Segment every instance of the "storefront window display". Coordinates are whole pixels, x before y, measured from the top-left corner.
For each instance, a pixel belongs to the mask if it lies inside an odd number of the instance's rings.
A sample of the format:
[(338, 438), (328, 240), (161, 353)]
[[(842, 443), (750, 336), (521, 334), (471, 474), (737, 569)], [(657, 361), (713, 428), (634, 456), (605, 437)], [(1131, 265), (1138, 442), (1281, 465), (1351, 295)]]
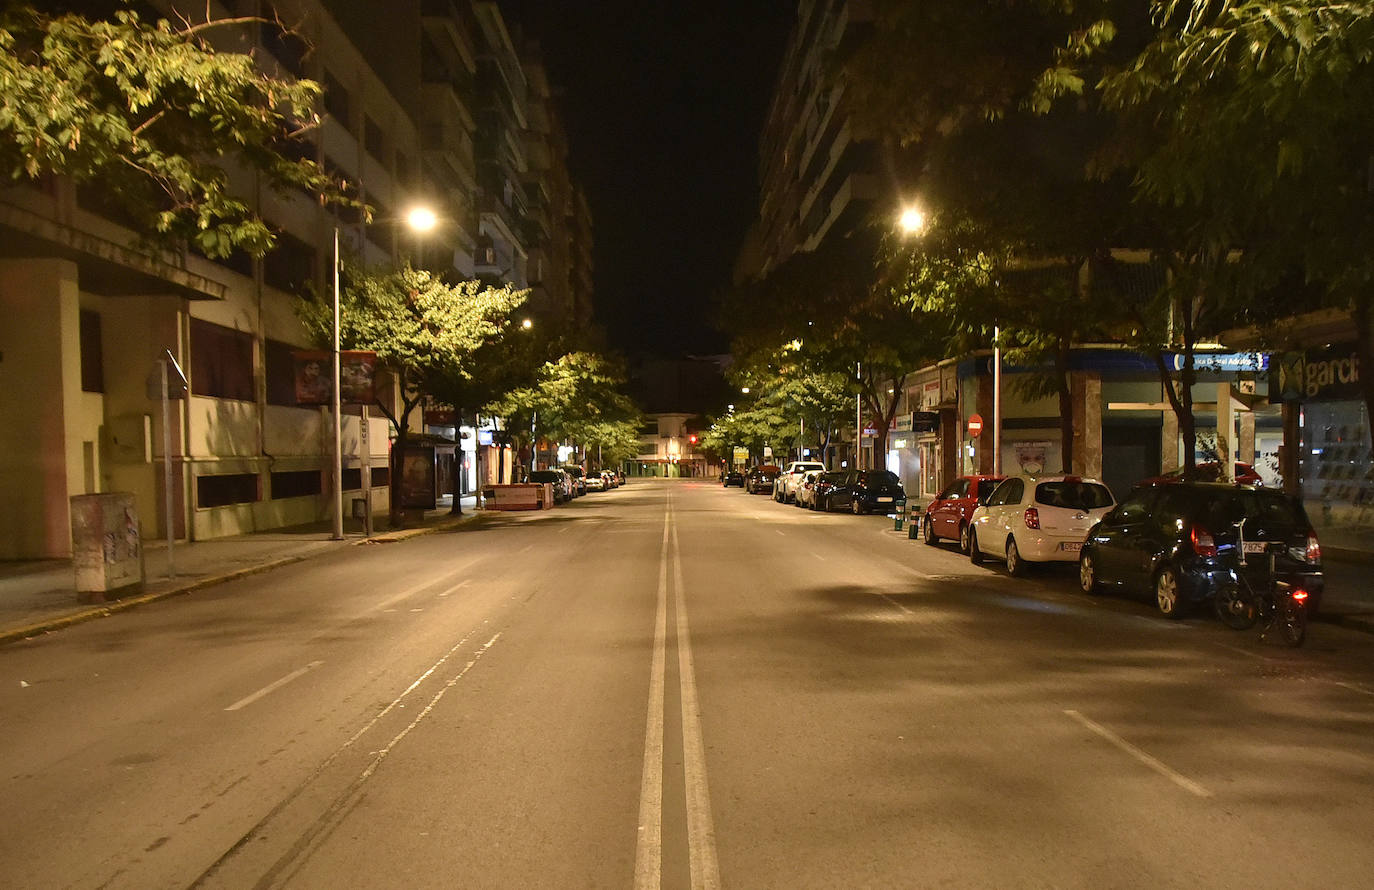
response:
[(1309, 514), (1324, 546), (1367, 549), (1374, 538), (1374, 463), (1371, 459), (1370, 419), (1363, 400), (1306, 403), (1302, 412), (1302, 468), (1303, 492)]

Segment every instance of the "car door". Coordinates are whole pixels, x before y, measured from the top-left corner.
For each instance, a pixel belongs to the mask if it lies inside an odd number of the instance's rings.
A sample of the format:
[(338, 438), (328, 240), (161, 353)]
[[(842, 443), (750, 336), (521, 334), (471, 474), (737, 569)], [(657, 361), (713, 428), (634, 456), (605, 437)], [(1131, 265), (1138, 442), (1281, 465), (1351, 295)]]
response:
[(983, 508), (975, 513), (974, 522), (979, 551), (991, 556), (1004, 555), (1004, 544), (1006, 535), (1003, 515), (1007, 509), (1008, 501), (1014, 497), (1015, 503), (1019, 504), (1020, 493), (1024, 490), (1020, 479), (1006, 479), (994, 491)]
[(1156, 488), (1142, 488), (1132, 492), (1107, 515), (1091, 534), (1096, 559), (1096, 573), (1102, 582), (1131, 584), (1149, 560), (1146, 554), (1159, 548), (1160, 528), (1152, 512), (1157, 498)]
[(1020, 521), (1024, 510), (1023, 503), (1027, 496), (1027, 488), (1023, 479), (1017, 478), (1007, 480), (1002, 500), (996, 507), (993, 524), (994, 530), (993, 538), (984, 545), (985, 551), (998, 555), (1005, 556), (1007, 538), (1012, 532), (1013, 521)]
[(953, 538), (958, 535), (959, 509), (956, 499), (965, 498), (969, 490), (970, 480), (964, 476), (953, 482), (938, 495), (929, 512), (932, 529), (938, 537)]

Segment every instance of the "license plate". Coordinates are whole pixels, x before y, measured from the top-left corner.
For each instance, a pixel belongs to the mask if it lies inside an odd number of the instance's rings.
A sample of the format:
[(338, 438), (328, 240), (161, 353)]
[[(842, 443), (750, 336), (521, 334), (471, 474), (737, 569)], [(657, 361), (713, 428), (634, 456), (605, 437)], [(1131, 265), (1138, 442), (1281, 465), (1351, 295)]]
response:
[(1061, 542), (1060, 546), (1061, 550), (1071, 552), (1080, 552), (1082, 548), (1082, 542)]
[(1258, 541), (1243, 541), (1243, 552), (1247, 554), (1261, 554), (1265, 552), (1266, 548), (1266, 542)]
[(876, 499), (880, 503), (891, 503), (894, 499), (891, 497), (880, 497)]

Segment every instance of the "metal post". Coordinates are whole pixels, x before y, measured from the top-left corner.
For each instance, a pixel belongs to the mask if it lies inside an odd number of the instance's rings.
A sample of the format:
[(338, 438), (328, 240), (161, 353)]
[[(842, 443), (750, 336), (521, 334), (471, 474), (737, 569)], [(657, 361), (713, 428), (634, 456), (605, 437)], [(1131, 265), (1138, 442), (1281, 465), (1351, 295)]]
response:
[(529, 472), (532, 473), (537, 469), (537, 448), (538, 448), (536, 431), (537, 419), (537, 412), (532, 412), (531, 425), (530, 461)]
[(362, 495), (365, 504), (363, 521), (365, 536), (370, 537), (373, 531), (372, 522), (371, 488), (370, 473), (370, 429), (369, 406), (365, 404), (361, 406), (360, 429), (360, 454), (359, 458)]
[[(856, 398), (855, 463), (854, 470), (862, 469), (862, 434), (863, 430), (861, 416), (861, 394), (856, 392)], [(856, 381), (861, 387), (861, 363), (856, 362)]]
[(172, 440), (170, 418), (169, 372), (167, 359), (160, 359), (161, 399), (163, 434), (164, 468), (164, 499), (167, 553), (167, 575), (169, 579), (175, 577), (174, 553), (175, 528), (172, 459)]
[(333, 307), (333, 331), (332, 354), (333, 358), (332, 395), (333, 427), (333, 464), (331, 470), (334, 492), (333, 530), (332, 535), (334, 540), (343, 540), (342, 445), (341, 397), (340, 388), (341, 371), (340, 362), (340, 268), (339, 229), (336, 224), (334, 232)]
[(1002, 470), (1001, 437), (1002, 428), (1001, 387), (1001, 375), (1000, 326), (996, 326), (994, 334), (994, 399), (993, 422), (993, 475), (1001, 475)]

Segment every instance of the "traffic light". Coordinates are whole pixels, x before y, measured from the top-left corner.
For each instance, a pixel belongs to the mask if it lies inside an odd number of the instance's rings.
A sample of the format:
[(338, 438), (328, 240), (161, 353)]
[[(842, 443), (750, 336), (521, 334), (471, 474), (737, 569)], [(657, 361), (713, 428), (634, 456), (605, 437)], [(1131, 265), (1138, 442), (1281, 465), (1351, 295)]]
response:
[(699, 437), (696, 433), (692, 433), (688, 435), (688, 440), (690, 444), (695, 445), (699, 442)]

